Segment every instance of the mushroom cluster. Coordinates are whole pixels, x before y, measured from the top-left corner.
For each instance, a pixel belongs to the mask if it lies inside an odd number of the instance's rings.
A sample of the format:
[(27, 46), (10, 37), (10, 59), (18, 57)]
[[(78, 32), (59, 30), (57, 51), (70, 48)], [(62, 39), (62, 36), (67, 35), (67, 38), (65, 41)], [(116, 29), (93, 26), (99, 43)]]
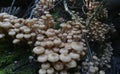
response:
[(34, 43), (34, 40), (36, 35), (35, 31), (36, 31), (33, 27), (32, 29), (34, 23), (38, 20), (34, 18), (35, 19), (25, 19), (14, 17), (16, 16), (9, 15), (5, 13), (1, 13), (0, 16), (0, 26), (1, 32), (5, 34), (7, 36), (11, 36), (13, 40), (12, 43), (15, 44), (19, 43), (20, 42), (26, 42), (27, 40), (28, 44), (30, 44)]
[(94, 19), (91, 23), (89, 27), (89, 29), (88, 36), (91, 41), (95, 41), (93, 40), (98, 41), (104, 41), (105, 39), (105, 35), (109, 32), (109, 28), (110, 29), (108, 25), (99, 21), (96, 19)]
[(97, 74), (95, 73), (100, 74), (105, 74), (105, 70), (101, 69), (100, 64), (100, 60), (97, 56), (93, 55), (92, 57), (92, 61), (89, 61), (87, 58), (83, 63), (82, 61), (82, 66), (83, 72), (87, 73), (88, 74)]
[(91, 74), (94, 74), (98, 72), (99, 70), (99, 66), (98, 68), (99, 63), (98, 60), (99, 60), (97, 56), (93, 55), (92, 57), (92, 61), (90, 61), (87, 59), (86, 58), (84, 62), (82, 62), (82, 65), (84, 72)]
[[(48, 29), (39, 30), (39, 33), (36, 38), (37, 41), (35, 43), (35, 47), (33, 48), (33, 52), (38, 55), (37, 61), (41, 63), (41, 69), (39, 70), (39, 74), (53, 74), (57, 72), (59, 72), (61, 74), (65, 74), (69, 73), (66, 71), (71, 68), (76, 68), (77, 66), (77, 61), (81, 61), (80, 60), (85, 54), (86, 47), (84, 46), (86, 46), (84, 42), (85, 42), (85, 41), (82, 36), (83, 34), (82, 29), (79, 23), (77, 23), (73, 21), (69, 21), (65, 23), (61, 23), (60, 25), (60, 29), (54, 29), (54, 27), (46, 28)], [(45, 24), (44, 25), (45, 27), (49, 27)]]
[(46, 10), (47, 12), (50, 8), (54, 7), (54, 2), (55, 4), (56, 0), (40, 0), (36, 5), (36, 7), (34, 9), (34, 17), (38, 18), (42, 17), (40, 16), (43, 15)]
[(110, 63), (111, 59), (111, 57), (113, 54), (112, 50), (113, 52), (113, 48), (108, 44), (107, 43), (107, 48), (104, 49), (104, 52), (100, 59), (100, 63), (101, 61), (100, 65), (101, 67), (105, 66), (109, 68), (112, 67), (107, 63)]
[[(94, 12), (96, 11), (99, 6), (100, 2), (96, 1), (93, 1), (85, 0), (86, 4), (86, 7), (88, 11), (87, 14), (87, 18), (90, 19), (91, 22), (90, 23), (88, 30), (89, 30), (88, 35), (90, 41), (104, 41), (105, 39), (105, 35), (109, 32), (110, 28), (108, 25), (109, 24), (105, 24), (103, 21), (108, 17), (108, 15), (107, 11), (104, 7), (103, 10), (100, 11), (100, 9), (98, 14), (97, 12), (94, 16), (94, 18), (93, 16)], [(92, 17), (93, 17), (93, 18), (92, 19), (88, 17)]]
[(98, 73), (99, 74), (105, 74), (105, 71), (101, 69), (103, 69), (103, 67), (110, 68), (111, 68), (111, 65), (109, 64), (111, 59), (112, 53), (113, 48), (108, 44), (106, 45), (109, 46), (105, 48), (104, 51), (103, 55), (100, 57), (99, 58), (94, 54), (91, 59), (93, 60), (89, 60), (88, 58), (84, 60), (86, 61), (82, 62), (82, 67), (84, 71), (84, 72), (92, 74)]
[(42, 15), (40, 19), (32, 18), (34, 19), (26, 19), (18, 18), (14, 16), (3, 13), (0, 14), (0, 24), (1, 34), (0, 38), (2, 38), (6, 36), (8, 36), (12, 37), (13, 41), (12, 40), (13, 44), (16, 44), (22, 42), (26, 42), (35, 46), (33, 49), (33, 54), (34, 52), (37, 56), (38, 54), (37, 61), (41, 63), (41, 69), (39, 70), (39, 74), (55, 74), (53, 73), (58, 72), (61, 74), (67, 74), (67, 70), (71, 68), (75, 68), (77, 67), (77, 63), (85, 54), (86, 47), (85, 42), (85, 41), (83, 38), (83, 33), (84, 33), (80, 23), (78, 22), (72, 21), (68, 21), (60, 24), (60, 29), (56, 29), (54, 28), (55, 24), (54, 20), (53, 20), (51, 15), (48, 12), (44, 14), (46, 15)]

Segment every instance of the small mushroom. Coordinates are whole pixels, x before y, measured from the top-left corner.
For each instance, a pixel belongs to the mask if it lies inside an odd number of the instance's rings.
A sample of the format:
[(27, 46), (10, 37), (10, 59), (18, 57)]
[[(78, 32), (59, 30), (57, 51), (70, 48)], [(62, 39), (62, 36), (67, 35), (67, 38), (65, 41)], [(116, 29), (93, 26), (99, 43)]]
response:
[(21, 39), (24, 37), (24, 34), (20, 33), (19, 32), (16, 36), (16, 38)]
[(62, 42), (60, 39), (56, 39), (53, 41), (56, 46), (60, 45)]
[(44, 69), (46, 69), (50, 68), (50, 64), (48, 62), (46, 63), (41, 64), (41, 68)]
[(72, 49), (74, 49), (76, 51), (82, 51), (83, 49), (83, 44), (80, 42), (72, 42), (71, 45)]
[(71, 55), (69, 56), (73, 59), (80, 59), (80, 55), (76, 53), (72, 52), (68, 54)]
[(55, 70), (59, 71), (64, 69), (64, 66), (62, 62), (57, 62), (54, 64), (53, 65), (55, 69)]
[(54, 72), (55, 70), (51, 67), (47, 69), (47, 74), (54, 74)]
[(75, 60), (71, 60), (70, 62), (65, 65), (69, 68), (74, 68), (78, 65), (77, 64)]
[(12, 27), (12, 24), (9, 22), (3, 22), (5, 23), (0, 23), (0, 27), (4, 28), (8, 28)]
[(40, 69), (39, 72), (39, 74), (46, 74), (48, 72), (44, 69)]
[(12, 43), (15, 44), (19, 43), (21, 41), (18, 39), (14, 39)]
[(59, 59), (59, 55), (56, 53), (52, 53), (48, 55), (48, 61), (53, 62), (57, 62)]
[(0, 39), (4, 38), (5, 36), (5, 34), (0, 34)]
[(60, 60), (63, 62), (70, 62), (71, 61), (71, 57), (67, 54), (60, 54)]
[(43, 55), (39, 55), (37, 59), (39, 63), (40, 62), (46, 62), (48, 58), (46, 54), (41, 54)]
[(43, 47), (39, 46), (38, 46), (34, 48), (33, 47), (33, 52), (36, 54), (40, 54), (44, 53), (45, 49)]

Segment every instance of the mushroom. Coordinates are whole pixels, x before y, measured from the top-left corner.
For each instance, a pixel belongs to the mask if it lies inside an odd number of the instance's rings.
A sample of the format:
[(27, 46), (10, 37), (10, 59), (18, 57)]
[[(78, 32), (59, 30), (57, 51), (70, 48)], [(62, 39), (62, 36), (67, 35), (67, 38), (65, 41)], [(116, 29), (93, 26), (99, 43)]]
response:
[(54, 32), (46, 31), (45, 33), (48, 37), (52, 37), (56, 34)]
[(46, 47), (46, 42), (40, 42), (40, 44), (42, 47)]
[(15, 39), (11, 42), (14, 44), (16, 44), (20, 42), (20, 40), (19, 39)]
[(52, 53), (53, 53), (53, 51), (49, 49), (46, 49), (45, 52), (46, 55), (48, 55)]
[(48, 54), (48, 61), (53, 62), (57, 62), (59, 59), (59, 55), (56, 53), (50, 53), (52, 54)]
[(17, 28), (21, 27), (22, 25), (20, 23), (16, 23), (13, 25)]
[(69, 73), (65, 70), (62, 71), (61, 70), (59, 74), (67, 74)]
[(105, 74), (105, 71), (101, 70), (100, 69), (99, 74)]
[(42, 35), (38, 35), (37, 37), (37, 41), (38, 40), (40, 41), (44, 39), (44, 36)]
[(39, 55), (37, 59), (39, 63), (40, 62), (46, 62), (48, 58), (46, 54), (41, 54), (43, 55)]
[(0, 39), (4, 38), (5, 36), (5, 34), (0, 34)]
[(47, 74), (54, 74), (54, 69), (51, 67), (47, 69)]
[(58, 51), (62, 54), (68, 54), (69, 51), (67, 49), (63, 48)]
[(39, 25), (39, 28), (43, 30), (47, 29), (46, 28), (46, 26), (44, 25)]
[(60, 49), (58, 48), (53, 48), (53, 51), (57, 53), (57, 51), (58, 53)]
[(0, 27), (4, 28), (8, 28), (12, 27), (12, 24), (9, 22), (2, 22), (4, 23), (0, 23)]
[(24, 34), (24, 38), (29, 39), (31, 36), (31, 34)]
[(65, 65), (69, 68), (74, 68), (78, 65), (77, 64), (75, 60), (71, 60), (70, 62)]
[(16, 33), (20, 31), (20, 29), (18, 28), (13, 28), (15, 29), (11, 29), (11, 31), (15, 31)]
[(60, 45), (62, 42), (60, 39), (56, 39), (53, 41), (56, 46)]
[(76, 60), (80, 59), (80, 55), (76, 53), (73, 52), (69, 53), (69, 54), (72, 59), (78, 59)]
[(38, 73), (41, 74), (46, 74), (48, 72), (44, 69), (40, 69)]
[(29, 28), (27, 28), (23, 30), (24, 33), (28, 33), (32, 30)]
[(16, 36), (16, 38), (21, 39), (24, 37), (24, 34), (20, 33), (19, 32)]
[(42, 46), (40, 41), (36, 41), (34, 44), (34, 46), (40, 46), (41, 45)]
[(41, 64), (41, 68), (44, 69), (46, 69), (50, 68), (50, 64), (48, 62), (46, 63)]
[(54, 64), (53, 65), (55, 69), (55, 70), (59, 71), (64, 69), (64, 66), (62, 62), (57, 62)]
[(39, 54), (37, 55), (44, 53), (45, 51), (45, 50), (43, 47), (39, 46), (38, 46), (34, 48), (33, 47), (33, 51), (35, 54)]
[(82, 51), (83, 49), (83, 44), (80, 42), (72, 42), (71, 45), (72, 49), (74, 49), (76, 51)]
[(60, 60), (63, 62), (70, 62), (71, 61), (71, 57), (67, 54), (60, 54)]
[(51, 41), (47, 41), (46, 44), (48, 48), (50, 48), (54, 46), (54, 43)]
[(65, 23), (61, 23), (63, 24), (60, 24), (61, 29), (62, 27), (62, 31), (63, 33), (66, 29), (67, 25)]

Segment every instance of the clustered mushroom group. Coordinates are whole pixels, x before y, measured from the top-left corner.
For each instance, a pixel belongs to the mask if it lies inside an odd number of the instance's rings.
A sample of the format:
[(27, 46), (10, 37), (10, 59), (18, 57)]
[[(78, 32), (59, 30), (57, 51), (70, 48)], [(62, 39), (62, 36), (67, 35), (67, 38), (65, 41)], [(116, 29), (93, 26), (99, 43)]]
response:
[(108, 24), (103, 23), (99, 21), (96, 19), (94, 19), (91, 23), (89, 27), (89, 29), (88, 36), (91, 41), (104, 41), (106, 37), (105, 36), (109, 31), (110, 28), (109, 28)]
[(32, 18), (34, 19), (20, 19), (11, 15), (9, 15), (5, 13), (1, 13), (0, 16), (0, 22), (1, 34), (1, 38), (2, 38), (7, 35), (12, 37), (13, 39), (13, 44), (16, 44), (20, 42), (26, 42), (29, 44), (34, 44), (33, 52), (37, 55), (38, 55), (37, 61), (41, 63), (41, 69), (39, 70), (39, 74), (44, 74), (49, 73), (47, 74), (52, 74), (56, 72), (67, 72), (68, 69), (77, 67), (77, 61), (80, 61), (80, 57), (81, 59), (85, 54), (86, 46), (84, 42), (86, 41), (83, 38), (83, 33), (82, 28), (80, 25), (80, 23), (76, 23), (75, 21), (71, 21), (65, 22), (60, 24), (60, 29), (55, 29), (54, 27), (55, 23), (52, 17), (49, 13), (45, 13), (45, 15), (42, 15), (40, 19)]
[(90, 17), (93, 17), (90, 21), (91, 21), (88, 28), (90, 29), (88, 29), (89, 31), (88, 36), (91, 42), (92, 41), (104, 41), (105, 39), (105, 35), (109, 32), (110, 28), (111, 27), (107, 24), (103, 22), (102, 23), (100, 19), (104, 20), (104, 19), (108, 17), (107, 11), (106, 8), (102, 8), (104, 9), (98, 13), (96, 13), (96, 18), (95, 16), (94, 18), (93, 16), (92, 14), (94, 13), (95, 14), (94, 12), (96, 12), (96, 8), (97, 9), (100, 3), (101, 2), (95, 1), (90, 1), (90, 2), (87, 0), (85, 0), (87, 9), (89, 11), (85, 14), (87, 14), (87, 18), (91, 19)]
[[(68, 69), (77, 67), (77, 61), (80, 61), (80, 57), (81, 59), (85, 54), (86, 46), (85, 48), (85, 43), (84, 43), (85, 41), (82, 36), (83, 35), (82, 28), (79, 23), (77, 23), (73, 21), (69, 21), (65, 23), (61, 23), (60, 25), (60, 29), (54, 29), (54, 23), (49, 25), (49, 24), (51, 20), (43, 23), (44, 27), (44, 28), (38, 30), (39, 32), (39, 33), (36, 38), (37, 41), (35, 43), (35, 48), (33, 50), (34, 53), (38, 55), (37, 61), (41, 63), (41, 69), (39, 70), (39, 74), (53, 74), (57, 72), (60, 72), (58, 73), (63, 74), (62, 72), (64, 72), (64, 74), (66, 74)], [(51, 16), (47, 16), (48, 14), (45, 15), (40, 18), (44, 18), (44, 20), (48, 20), (52, 18)]]
[[(88, 36), (91, 40), (92, 41), (96, 40), (100, 41), (104, 41), (105, 37), (105, 35), (108, 31), (108, 25), (105, 24), (94, 18), (89, 27), (88, 30), (85, 30), (85, 26), (81, 24), (81, 23), (74, 20), (69, 21), (65, 22), (62, 22), (59, 29), (55, 29), (56, 22), (54, 20), (48, 10), (49, 10), (49, 8), (53, 7), (56, 0), (40, 0), (34, 9), (34, 17), (36, 17), (32, 19), (28, 19), (18, 18), (16, 17), (5, 13), (1, 13), (0, 16), (0, 37), (1, 39), (7, 36), (11, 37), (12, 38), (12, 42), (13, 44), (17, 44), (21, 42), (27, 42), (28, 45), (32, 45), (34, 46), (32, 52), (37, 55), (37, 61), (41, 63), (39, 71), (38, 70), (39, 74), (69, 74), (69, 72), (68, 70), (72, 68), (76, 68), (80, 69), (80, 67), (78, 64), (78, 63), (86, 54), (87, 46), (86, 46), (84, 37), (85, 33), (89, 35)], [(100, 61), (97, 56), (94, 56), (92, 57), (93, 61), (89, 62), (88, 63), (89, 60), (87, 59), (83, 62), (82, 63), (83, 69), (88, 73), (93, 74), (99, 71), (99, 74), (105, 74), (103, 70), (99, 70), (98, 66), (101, 64), (97, 61)], [(88, 16), (90, 16), (91, 12), (96, 8), (97, 3), (91, 3), (91, 5), (85, 5), (87, 6), (90, 12), (88, 12)], [(103, 62), (107, 60), (109, 60), (107, 63), (110, 61), (110, 58), (112, 54), (111, 51), (113, 50), (106, 50), (104, 51), (109, 52), (109, 56), (106, 58), (103, 57), (107, 55), (102, 56)], [(76, 74), (80, 74), (80, 72), (76, 72)], [(87, 4), (87, 0), (86, 0), (86, 4)], [(106, 64), (106, 62), (105, 63), (102, 64)]]
[(38, 18), (42, 17), (40, 16), (43, 15), (45, 11), (49, 11), (50, 8), (54, 7), (54, 2), (55, 4), (56, 0), (39, 0), (41, 1), (37, 1), (39, 2), (37, 3), (35, 8), (33, 9), (34, 11), (34, 15), (33, 16), (37, 18)]

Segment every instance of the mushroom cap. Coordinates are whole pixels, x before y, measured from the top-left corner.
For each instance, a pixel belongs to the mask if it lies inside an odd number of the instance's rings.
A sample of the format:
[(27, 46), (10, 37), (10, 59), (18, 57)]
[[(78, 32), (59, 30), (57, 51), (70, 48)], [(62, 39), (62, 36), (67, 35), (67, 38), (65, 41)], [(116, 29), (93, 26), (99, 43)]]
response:
[(33, 47), (33, 52), (36, 54), (40, 54), (44, 53), (45, 49), (43, 47), (39, 46), (38, 46), (34, 48)]
[(67, 54), (61, 54), (60, 56), (60, 60), (63, 62), (70, 62), (71, 61), (71, 57)]
[(63, 48), (58, 51), (62, 54), (68, 54), (69, 51), (67, 49)]
[(39, 55), (37, 59), (39, 63), (40, 62), (46, 62), (48, 58), (47, 55), (43, 54), (41, 55)]
[(0, 27), (4, 28), (8, 28), (12, 27), (12, 24), (9, 22), (3, 22), (5, 23), (0, 23)]
[(24, 37), (24, 34), (20, 33), (21, 34), (17, 34), (16, 37), (16, 38), (21, 39)]
[(100, 69), (99, 74), (105, 74), (105, 71), (101, 70)]
[(47, 69), (47, 73), (50, 74), (54, 74), (54, 69), (51, 67)]
[(76, 51), (82, 51), (83, 49), (83, 43), (79, 42), (72, 42), (71, 45), (72, 49), (74, 49)]
[(46, 44), (48, 48), (50, 48), (54, 46), (54, 43), (51, 41), (47, 41)]
[(29, 38), (31, 37), (31, 34), (24, 34), (24, 38), (28, 39)]
[(70, 54), (69, 52), (70, 57), (73, 59), (78, 59), (76, 60), (80, 59), (80, 55), (76, 53), (71, 52)]
[(15, 44), (20, 42), (20, 40), (18, 39), (14, 39), (12, 43)]
[(68, 50), (72, 49), (71, 44), (72, 43), (65, 43), (65, 49), (69, 49)]
[(41, 64), (41, 66), (42, 69), (46, 69), (50, 68), (50, 64), (48, 63), (45, 63)]
[(25, 34), (26, 33), (28, 33), (32, 30), (29, 28), (27, 28), (23, 30)]
[(55, 45), (59, 45), (63, 42), (59, 39), (56, 39), (53, 41)]
[(41, 69), (37, 72), (40, 74), (46, 74), (47, 71), (45, 69)]
[(54, 64), (53, 65), (55, 69), (55, 70), (59, 71), (64, 69), (64, 66), (62, 62), (57, 62)]
[(0, 39), (4, 37), (6, 35), (4, 34), (0, 34)]
[(12, 36), (13, 36), (17, 33), (14, 31), (9, 31), (8, 34)]
[(69, 73), (65, 70), (62, 71), (61, 70), (59, 74), (67, 74)]
[(68, 26), (64, 23), (63, 23), (59, 25), (61, 26), (59, 27), (65, 28)]
[(77, 66), (77, 64), (75, 60), (73, 60), (71, 61), (65, 65), (69, 68), (73, 68)]
[(48, 61), (53, 62), (57, 62), (59, 59), (59, 55), (56, 53), (52, 53), (48, 55)]

